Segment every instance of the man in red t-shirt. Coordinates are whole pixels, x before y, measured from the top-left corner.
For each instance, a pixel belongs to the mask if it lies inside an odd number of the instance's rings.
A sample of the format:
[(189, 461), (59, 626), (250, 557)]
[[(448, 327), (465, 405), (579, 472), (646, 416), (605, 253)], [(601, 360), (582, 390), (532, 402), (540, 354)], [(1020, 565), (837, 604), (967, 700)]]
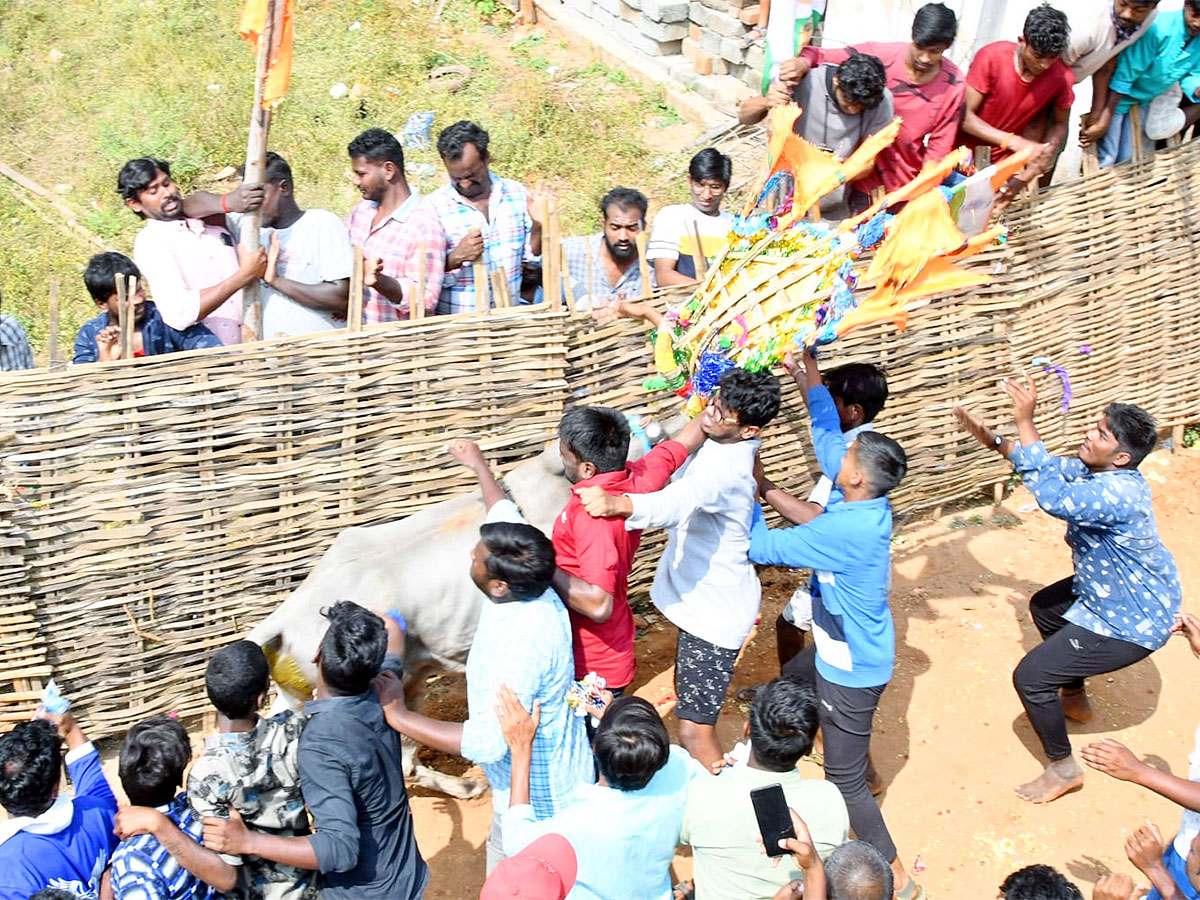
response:
[(880, 152), (875, 163), (876, 172), (858, 182), (860, 189), (868, 192), (880, 182), (888, 192), (905, 185), (920, 172), (927, 161), (939, 161), (954, 150), (965, 99), (965, 83), (961, 71), (943, 56), (955, 39), (957, 22), (954, 12), (941, 3), (928, 3), (916, 11), (911, 32), (911, 42), (863, 42), (841, 49), (805, 47), (798, 58), (782, 62), (779, 72), (779, 80), (790, 87), (807, 75), (810, 68), (823, 64), (839, 64), (856, 53), (878, 57), (884, 65), (896, 115), (903, 121), (895, 143)]
[[(626, 530), (623, 518), (594, 518), (586, 512), (575, 492), (555, 521), (552, 536), (558, 568), (553, 585), (568, 607), (572, 628), (576, 678), (581, 678), (594, 671), (605, 679), (607, 688), (619, 694), (633, 679), (636, 669), (634, 617), (628, 603), (628, 579), (642, 532)], [(676, 471), (705, 439), (697, 416), (674, 440), (664, 441), (635, 462), (627, 462), (631, 428), (623, 413), (609, 408), (578, 406), (567, 409), (559, 425), (560, 452), (568, 480), (578, 487), (598, 485), (613, 493), (647, 493), (661, 490)]]
[(1015, 43), (1000, 40), (979, 49), (968, 71), (965, 112), (960, 131), (960, 141), (970, 147), (990, 146), (993, 164), (1014, 152), (1027, 148), (1034, 152), (1025, 168), (1001, 188), (997, 206), (1003, 208), (1023, 186), (1049, 169), (1067, 134), (1070, 110), (1074, 97), (1072, 71), (1060, 60), (1068, 45), (1069, 26), (1065, 14), (1045, 4), (1035, 7), (1026, 18), (1022, 37)]

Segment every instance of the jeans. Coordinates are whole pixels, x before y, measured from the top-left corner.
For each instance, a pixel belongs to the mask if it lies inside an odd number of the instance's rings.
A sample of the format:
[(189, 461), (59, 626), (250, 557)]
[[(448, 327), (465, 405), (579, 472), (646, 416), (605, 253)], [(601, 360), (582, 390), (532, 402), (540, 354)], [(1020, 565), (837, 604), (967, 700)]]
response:
[(809, 646), (783, 667), (783, 673), (814, 683), (817, 695), (819, 718), (824, 738), (825, 775), (838, 789), (846, 803), (850, 825), (858, 839), (871, 844), (889, 863), (897, 857), (897, 851), (877, 803), (871, 794), (866, 781), (873, 717), (886, 684), (869, 688), (848, 688), (826, 681), (815, 668), (815, 646)]
[(1071, 750), (1059, 690), (1082, 690), (1085, 677), (1112, 672), (1137, 662), (1149, 655), (1151, 650), (1123, 640), (1102, 636), (1066, 621), (1062, 616), (1074, 602), (1072, 587), (1073, 578), (1068, 578), (1040, 590), (1031, 599), (1029, 611), (1044, 641), (1023, 658), (1014, 671), (1013, 682), (1048, 759), (1054, 761), (1070, 757)]
[(1117, 163), (1129, 161), (1132, 157), (1132, 125), (1130, 116), (1126, 113), (1114, 113), (1109, 127), (1098, 143), (1097, 150), (1100, 168), (1107, 168)]

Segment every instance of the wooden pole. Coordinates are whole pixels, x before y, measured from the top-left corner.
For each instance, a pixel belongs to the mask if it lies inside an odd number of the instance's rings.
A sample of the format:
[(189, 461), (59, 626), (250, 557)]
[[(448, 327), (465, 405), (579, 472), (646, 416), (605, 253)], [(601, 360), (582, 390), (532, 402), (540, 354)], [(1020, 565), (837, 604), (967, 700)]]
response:
[[(561, 257), (561, 270), (564, 274), (563, 281), (563, 296), (569, 313), (572, 319), (578, 317), (578, 311), (576, 306), (571, 274), (567, 262), (567, 252), (564, 245), (560, 245)], [(591, 239), (584, 236), (583, 241), (588, 241)], [(556, 303), (553, 308), (558, 309), (559, 307)]]
[[(651, 284), (648, 261), (646, 258), (648, 234), (645, 230), (639, 232), (636, 238), (638, 253), (638, 261), (641, 283), (641, 297), (646, 298), (651, 297), (653, 292)], [(702, 252), (697, 249), (697, 253)]]
[(490, 313), (491, 303), (487, 270), (484, 262), (476, 260), (473, 264), (473, 276), (476, 296), (475, 305), (475, 312), (481, 314)]
[(551, 289), (551, 263), (550, 258), (551, 248), (548, 197), (542, 196), (540, 200), (540, 209), (542, 228), (542, 245), (541, 249), (542, 273), (543, 300), (553, 305), (553, 299), (554, 293)]
[(409, 305), (409, 319), (422, 319), (425, 314), (425, 298), (427, 270), (426, 259), (426, 248), (422, 245), (418, 245), (418, 285), (415, 291), (411, 291), (408, 299)]
[(115, 277), (115, 288), (118, 304), (119, 353), (121, 359), (129, 359), (130, 341), (128, 335), (129, 316), (128, 314), (125, 276), (119, 272)]
[(363, 322), (364, 287), (364, 255), (362, 247), (354, 247), (353, 252), (354, 256), (347, 311), (348, 331), (357, 332), (362, 330)]
[[(250, 119), (244, 179), (245, 183), (260, 183), (264, 175), (267, 139), (270, 122), (270, 110), (263, 109), (263, 95), (275, 32), (277, 7), (281, 8), (286, 0), (268, 0), (263, 32), (260, 36), (257, 52), (253, 107)], [(262, 311), (260, 282), (256, 281), (243, 289), (243, 309), (242, 342), (262, 340)], [(256, 253), (260, 245), (260, 211), (246, 213), (241, 221), (240, 248), (242, 253)]]
[(692, 229), (695, 242), (696, 254), (694, 258), (696, 277), (698, 281), (703, 281), (707, 273), (708, 267), (707, 258), (703, 248), (703, 244), (698, 222), (692, 221)]
[(550, 270), (550, 293), (545, 299), (561, 294), (563, 278), (560, 266), (560, 250), (561, 244), (559, 232), (557, 202), (551, 201), (548, 205), (548, 221), (544, 224), (544, 228), (549, 227), (549, 240), (548, 255), (543, 255), (543, 265), (549, 264)]
[(59, 307), (59, 284), (57, 279), (51, 279), (50, 286), (49, 307), (48, 311), (49, 319), (49, 365), (54, 366), (59, 362), (58, 353)]
[(537, 23), (537, 15), (534, 0), (520, 0), (520, 12), (522, 24), (526, 26), (531, 26)]
[(591, 248), (591, 241), (589, 237), (586, 243), (585, 248), (585, 271), (586, 277), (585, 294), (588, 298), (589, 308), (595, 308), (598, 297), (595, 296), (593, 289), (594, 265), (594, 260)]

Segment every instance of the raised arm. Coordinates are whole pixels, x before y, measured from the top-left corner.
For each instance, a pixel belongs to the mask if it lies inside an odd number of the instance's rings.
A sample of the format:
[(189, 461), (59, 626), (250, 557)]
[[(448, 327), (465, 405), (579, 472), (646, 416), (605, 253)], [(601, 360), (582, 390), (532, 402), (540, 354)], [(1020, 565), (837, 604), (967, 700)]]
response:
[(453, 457), (476, 474), (482, 491), (485, 508), (490, 510), (494, 504), (508, 497), (491, 471), (479, 447), (473, 440), (459, 439), (449, 445), (448, 449)]
[(1080, 753), (1085, 763), (1090, 767), (1117, 779), (1135, 784), (1152, 791), (1185, 808), (1200, 812), (1200, 783), (1190, 781), (1160, 770), (1140, 760), (1122, 743), (1111, 738), (1105, 738), (1082, 747)]

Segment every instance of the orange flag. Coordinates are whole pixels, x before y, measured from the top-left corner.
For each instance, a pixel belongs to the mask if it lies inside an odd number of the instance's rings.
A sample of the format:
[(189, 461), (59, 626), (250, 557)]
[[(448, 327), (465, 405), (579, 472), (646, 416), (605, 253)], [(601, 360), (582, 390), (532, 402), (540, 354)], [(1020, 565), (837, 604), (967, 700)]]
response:
[[(272, 109), (281, 101), (289, 85), (293, 53), (293, 19), (292, 0), (276, 0), (276, 4), (283, 4), (282, 14), (276, 14), (262, 103), (263, 109)], [(268, 6), (268, 0), (247, 0), (238, 27), (238, 33), (257, 48), (261, 36), (266, 29)]]

